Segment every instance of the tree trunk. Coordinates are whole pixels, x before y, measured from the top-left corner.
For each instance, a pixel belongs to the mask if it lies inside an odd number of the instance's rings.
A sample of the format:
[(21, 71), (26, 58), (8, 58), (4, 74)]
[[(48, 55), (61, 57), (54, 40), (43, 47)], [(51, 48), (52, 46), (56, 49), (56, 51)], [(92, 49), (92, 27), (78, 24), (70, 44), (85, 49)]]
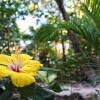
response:
[[(72, 45), (74, 49), (75, 54), (81, 54), (82, 53), (80, 49), (79, 44), (77, 41), (75, 34), (72, 30), (68, 30), (68, 35), (72, 43)], [(68, 21), (69, 19), (68, 13), (66, 11), (63, 5), (63, 0), (54, 0), (57, 2), (59, 9), (61, 12), (65, 21)]]
[[(74, 31), (70, 30), (68, 30), (68, 34), (69, 38), (72, 43), (72, 44), (75, 54), (81, 54), (82, 56), (82, 51), (81, 50), (78, 42), (77, 41)], [(95, 75), (96, 76), (94, 69), (91, 67), (84, 67), (83, 70), (85, 74), (88, 78), (88, 80), (89, 78), (91, 82), (94, 82), (96, 79)], [(65, 21), (69, 21), (69, 19), (70, 21), (69, 16), (65, 9), (63, 4), (63, 0), (55, 0), (59, 8), (59, 9), (61, 12)], [(91, 73), (91, 74), (90, 75), (90, 73)]]
[(65, 49), (63, 36), (62, 31), (61, 32), (61, 38), (62, 48), (63, 54), (62, 52), (63, 56), (63, 64), (66, 60)]

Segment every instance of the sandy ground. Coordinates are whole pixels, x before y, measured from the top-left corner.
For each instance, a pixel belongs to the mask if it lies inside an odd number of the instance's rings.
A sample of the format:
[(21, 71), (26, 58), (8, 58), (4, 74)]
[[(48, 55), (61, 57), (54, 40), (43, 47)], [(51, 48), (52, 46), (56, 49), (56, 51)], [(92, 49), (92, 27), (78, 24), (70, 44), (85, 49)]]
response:
[(81, 97), (87, 97), (88, 95), (92, 95), (97, 93), (96, 89), (97, 90), (99, 90), (100, 92), (100, 85), (98, 85), (95, 87), (94, 87), (89, 84), (83, 84), (79, 83), (81, 84), (77, 84), (71, 85), (67, 84), (62, 86), (63, 91), (59, 93), (55, 93), (58, 95), (62, 96), (67, 95), (71, 95), (73, 93), (79, 93), (83, 96)]

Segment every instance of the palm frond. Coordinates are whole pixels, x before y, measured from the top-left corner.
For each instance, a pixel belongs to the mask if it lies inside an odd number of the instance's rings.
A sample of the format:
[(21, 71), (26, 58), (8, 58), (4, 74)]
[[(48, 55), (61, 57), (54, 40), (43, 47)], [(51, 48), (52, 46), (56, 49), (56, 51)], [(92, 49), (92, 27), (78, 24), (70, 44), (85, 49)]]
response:
[(86, 3), (82, 3), (81, 5), (81, 9), (87, 17), (91, 19), (93, 21), (94, 21), (95, 24), (99, 31), (100, 31), (100, 0), (86, 0)]
[(82, 18), (73, 18), (69, 21), (67, 23), (65, 22), (60, 23), (59, 25), (60, 27), (68, 30), (69, 29), (70, 29), (76, 32), (76, 34), (80, 35), (83, 39), (87, 41), (88, 44), (86, 45), (90, 45), (99, 53), (100, 53), (99, 48), (100, 50), (100, 0), (86, 0), (86, 2), (80, 3), (81, 7), (80, 7), (84, 14), (83, 14)]
[[(97, 52), (99, 52), (100, 46), (99, 47), (100, 42), (99, 38), (100, 36), (100, 32), (95, 28), (96, 27), (93, 23), (92, 24), (94, 25), (89, 24), (90, 22), (91, 24), (90, 19), (87, 19), (87, 22), (86, 19), (75, 19), (71, 20), (72, 21), (65, 23), (67, 22), (63, 23), (60, 23), (61, 28), (70, 29), (74, 31), (89, 43), (86, 45), (90, 45), (94, 47)], [(94, 28), (93, 26), (94, 26), (95, 26)]]
[(37, 41), (41, 42), (53, 41), (57, 41), (59, 38), (59, 31), (57, 27), (52, 24), (44, 24), (46, 25), (42, 25), (38, 30), (35, 35), (35, 40), (39, 40)]

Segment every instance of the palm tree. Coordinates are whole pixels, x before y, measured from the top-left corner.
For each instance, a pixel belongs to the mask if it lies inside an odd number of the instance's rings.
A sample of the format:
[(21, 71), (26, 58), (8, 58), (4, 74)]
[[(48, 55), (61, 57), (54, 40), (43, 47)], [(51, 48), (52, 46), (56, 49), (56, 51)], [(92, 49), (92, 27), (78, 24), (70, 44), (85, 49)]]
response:
[(100, 1), (98, 0), (86, 0), (86, 2), (82, 3), (80, 3), (81, 11), (83, 11), (83, 15), (82, 18), (73, 18), (69, 21), (66, 23), (67, 22), (63, 23), (62, 23), (61, 27), (65, 28), (66, 29), (70, 29), (72, 30), (77, 34), (87, 41), (88, 45), (92, 46), (95, 50), (95, 51), (98, 55), (100, 52), (99, 48), (100, 50), (100, 22), (99, 20), (100, 16), (99, 18), (100, 14), (99, 16), (100, 10), (100, 5), (99, 7)]
[[(90, 55), (88, 56), (92, 55), (92, 53), (96, 54), (96, 58), (98, 56), (99, 58), (100, 52), (100, 14), (99, 16), (100, 10), (100, 0), (85, 0), (84, 2), (80, 2), (80, 8), (83, 13), (83, 15), (80, 19), (79, 17), (75, 18), (75, 17), (73, 18), (69, 21), (62, 23), (60, 23), (61, 28), (67, 29), (70, 30), (70, 29), (74, 31), (78, 37), (81, 37), (81, 39), (80, 43), (83, 42), (81, 43), (85, 43), (84, 49), (85, 47), (88, 48), (87, 50)], [(94, 81), (96, 80), (96, 76), (94, 71), (92, 70), (94, 69), (90, 69), (93, 67), (89, 66), (91, 67), (84, 67), (83, 69), (86, 74), (87, 74), (88, 78), (90, 78), (90, 80)], [(94, 66), (98, 66), (98, 62), (97, 64), (96, 62)], [(88, 49), (91, 50), (89, 53)], [(78, 38), (78, 42), (80, 39), (80, 38)], [(81, 48), (82, 46), (84, 44), (81, 44)], [(87, 56), (86, 54), (85, 56)], [(84, 50), (83, 51), (84, 53)]]

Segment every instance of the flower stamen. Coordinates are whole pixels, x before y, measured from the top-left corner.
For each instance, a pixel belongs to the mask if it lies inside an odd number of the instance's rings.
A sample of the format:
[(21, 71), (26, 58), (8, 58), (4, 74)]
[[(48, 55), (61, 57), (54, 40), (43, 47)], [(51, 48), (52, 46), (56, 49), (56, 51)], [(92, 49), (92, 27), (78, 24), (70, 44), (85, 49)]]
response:
[(10, 65), (10, 69), (15, 72), (20, 72), (20, 70), (21, 66), (17, 64), (18, 65)]
[(17, 58), (20, 58), (18, 57), (20, 54), (21, 50), (20, 49), (16, 49), (15, 53)]

